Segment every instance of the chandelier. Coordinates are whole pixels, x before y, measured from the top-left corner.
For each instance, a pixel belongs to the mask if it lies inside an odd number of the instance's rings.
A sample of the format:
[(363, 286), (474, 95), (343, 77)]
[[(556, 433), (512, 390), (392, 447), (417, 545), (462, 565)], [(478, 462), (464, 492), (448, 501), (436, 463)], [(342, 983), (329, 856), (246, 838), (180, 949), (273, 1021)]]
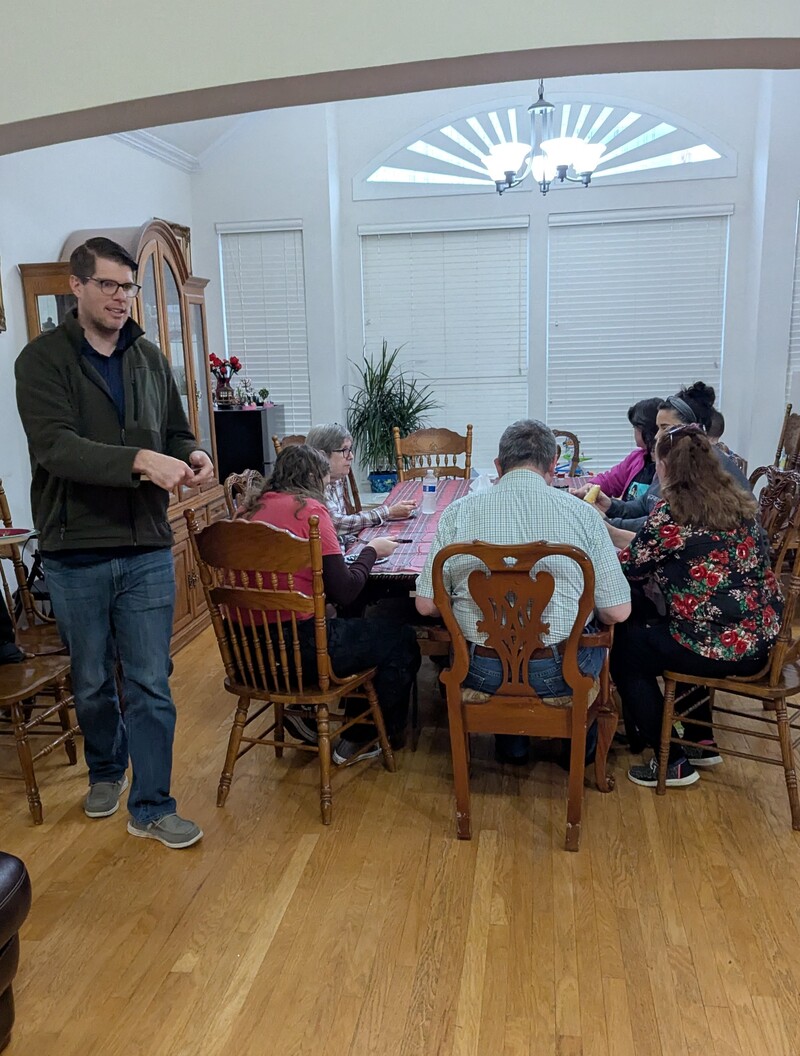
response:
[(606, 147), (601, 143), (590, 143), (576, 136), (554, 136), (554, 105), (544, 99), (543, 80), (539, 80), (538, 100), (528, 108), (531, 120), (531, 134), (530, 145), (514, 141), (495, 144), (483, 158), (483, 162), (495, 184), (497, 193), (501, 195), (507, 190), (520, 184), (531, 173), (543, 195), (547, 193), (553, 181), (579, 183), (587, 187)]

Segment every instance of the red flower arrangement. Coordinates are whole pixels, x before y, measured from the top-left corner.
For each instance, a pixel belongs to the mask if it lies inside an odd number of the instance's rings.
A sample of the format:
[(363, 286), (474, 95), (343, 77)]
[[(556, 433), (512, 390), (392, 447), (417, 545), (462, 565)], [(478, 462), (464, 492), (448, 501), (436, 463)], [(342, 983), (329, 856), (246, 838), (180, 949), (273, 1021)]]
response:
[(231, 356), (230, 359), (221, 359), (212, 352), (209, 356), (210, 369), (213, 375), (221, 382), (229, 382), (234, 375), (241, 371), (242, 367), (241, 361), (235, 356)]

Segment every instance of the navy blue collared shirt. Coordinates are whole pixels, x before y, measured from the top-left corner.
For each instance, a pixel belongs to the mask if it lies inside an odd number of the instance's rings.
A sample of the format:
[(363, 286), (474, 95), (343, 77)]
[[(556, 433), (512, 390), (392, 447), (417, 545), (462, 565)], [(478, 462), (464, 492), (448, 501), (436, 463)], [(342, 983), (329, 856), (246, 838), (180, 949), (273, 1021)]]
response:
[(105, 381), (117, 410), (120, 423), (123, 427), (125, 419), (125, 398), (123, 372), (124, 339), (120, 336), (118, 346), (109, 357), (96, 352), (84, 336), (82, 343), (81, 352)]

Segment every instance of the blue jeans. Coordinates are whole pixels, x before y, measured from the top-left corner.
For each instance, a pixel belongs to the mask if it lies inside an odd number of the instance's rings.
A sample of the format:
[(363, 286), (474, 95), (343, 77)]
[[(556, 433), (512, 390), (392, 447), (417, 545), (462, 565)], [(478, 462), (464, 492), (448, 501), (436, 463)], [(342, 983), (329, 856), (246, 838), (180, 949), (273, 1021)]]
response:
[[(562, 675), (562, 657), (554, 646), (551, 657), (529, 661), (528, 672), (530, 686), (543, 698), (570, 695), (572, 691)], [(503, 677), (501, 661), (497, 658), (475, 655), (474, 645), (470, 645), (470, 667), (463, 686), (480, 692), (494, 693), (501, 684)], [(585, 647), (578, 650), (578, 663), (582, 674), (598, 677), (606, 650), (598, 647)], [(498, 740), (511, 755), (518, 754), (526, 747), (528, 739), (520, 735), (497, 735)], [(596, 742), (596, 727), (594, 723), (587, 733), (587, 756), (592, 755)]]
[[(136, 822), (146, 823), (176, 811), (175, 801), (170, 795), (173, 741), (176, 715), (169, 688), (170, 648), (175, 595), (174, 565), (170, 548), (73, 565), (48, 557), (43, 560), (49, 592), (60, 633), (70, 652), (77, 717), (82, 730), (90, 783), (119, 781), (126, 771), (130, 754), (133, 773), (128, 809)], [(117, 660), (121, 669), (124, 720), (120, 707), (116, 681)]]

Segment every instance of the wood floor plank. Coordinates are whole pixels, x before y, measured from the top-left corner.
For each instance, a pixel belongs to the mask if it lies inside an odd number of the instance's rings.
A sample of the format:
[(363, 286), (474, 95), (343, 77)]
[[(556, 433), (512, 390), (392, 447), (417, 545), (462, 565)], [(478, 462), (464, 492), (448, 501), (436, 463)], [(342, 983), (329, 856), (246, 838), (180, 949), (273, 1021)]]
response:
[(3, 848), (23, 857), (33, 878), (34, 906), (22, 932), (20, 968), (15, 983), (17, 1025), (6, 1056), (212, 1056), (232, 1052), (314, 1056), (776, 1056), (800, 1053), (800, 836), (791, 831), (782, 772), (731, 758), (690, 789), (672, 789), (662, 798), (625, 780), (628, 752), (611, 755), (618, 788), (603, 796), (587, 783), (580, 852), (565, 853), (566, 774), (544, 756), (523, 767), (500, 766), (494, 759), (492, 737), (474, 737), (472, 773), (473, 840), (457, 842), (447, 724), (430, 663), (420, 673), (423, 727), (418, 752), (399, 751), (396, 775), (374, 760), (335, 777), (332, 826), (319, 825), (317, 763), (304, 755), (255, 750), (239, 762), (225, 809), (215, 808), (215, 793), (235, 701), (222, 687), (221, 667), (209, 632), (178, 654), (173, 686), (179, 713), (175, 750), (175, 788), (181, 811), (201, 821), (206, 837), (197, 847), (178, 854), (126, 835), (124, 812), (92, 822), (81, 811), (87, 774), (53, 754), (39, 768), (45, 825), (31, 825), (20, 782), (0, 781)]

